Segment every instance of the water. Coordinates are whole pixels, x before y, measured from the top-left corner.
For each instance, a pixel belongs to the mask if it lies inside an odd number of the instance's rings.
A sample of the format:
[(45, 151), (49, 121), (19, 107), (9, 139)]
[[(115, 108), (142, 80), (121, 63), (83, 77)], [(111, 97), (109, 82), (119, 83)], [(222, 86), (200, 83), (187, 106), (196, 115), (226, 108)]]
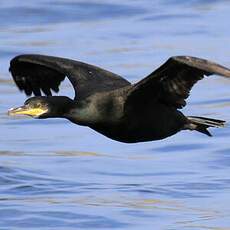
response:
[[(11, 107), (21, 105), (26, 98), (15, 87), (8, 72), (9, 60), (19, 53), (37, 53), (69, 57), (97, 65), (126, 77), (130, 81), (134, 82), (145, 76), (162, 63), (170, 56), (187, 54), (213, 60), (230, 67), (229, 23), (230, 1), (203, 0), (183, 1), (179, 0), (147, 1), (116, 0), (100, 1), (23, 1), (1, 1), (0, 12), (0, 123), (1, 127), (0, 142), (0, 229), (110, 229), (160, 229), (175, 230), (186, 229), (223, 230), (230, 229), (230, 197), (230, 149), (229, 145), (230, 129), (212, 129), (213, 139), (195, 132), (185, 131), (162, 141), (134, 144), (123, 144), (109, 139), (87, 128), (74, 125), (65, 120), (58, 119), (48, 120), (36, 120), (23, 117), (10, 119), (5, 112)], [(230, 121), (229, 107), (230, 103), (229, 80), (214, 76), (198, 83), (194, 88), (187, 107), (182, 111), (186, 114), (208, 116)], [(67, 81), (62, 87), (60, 94), (73, 96), (73, 90)]]

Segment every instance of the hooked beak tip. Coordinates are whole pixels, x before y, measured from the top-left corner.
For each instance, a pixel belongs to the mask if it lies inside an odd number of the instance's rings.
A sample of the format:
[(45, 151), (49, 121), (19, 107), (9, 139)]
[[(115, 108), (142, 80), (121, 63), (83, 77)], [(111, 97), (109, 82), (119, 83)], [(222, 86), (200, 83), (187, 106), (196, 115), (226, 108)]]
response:
[(22, 114), (19, 112), (22, 112), (24, 110), (23, 107), (18, 107), (16, 108), (10, 108), (8, 111), (8, 115), (11, 116), (19, 114)]
[(37, 118), (48, 111), (47, 109), (37, 108), (31, 108), (24, 105), (24, 106), (19, 107), (15, 108), (12, 108), (8, 110), (8, 115), (12, 116), (17, 115), (27, 115), (32, 117)]

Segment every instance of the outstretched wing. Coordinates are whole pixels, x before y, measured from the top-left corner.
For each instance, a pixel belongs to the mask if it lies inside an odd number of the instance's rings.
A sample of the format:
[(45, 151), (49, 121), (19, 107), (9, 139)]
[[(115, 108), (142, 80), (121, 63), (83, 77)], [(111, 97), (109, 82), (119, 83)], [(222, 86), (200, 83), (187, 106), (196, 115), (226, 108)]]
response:
[(135, 84), (131, 88), (126, 101), (127, 105), (132, 105), (131, 103), (143, 102), (152, 101), (156, 100), (169, 105), (177, 108), (181, 108), (186, 105), (185, 99), (189, 96), (190, 91), (195, 83), (200, 80), (206, 75), (207, 76), (213, 74), (221, 75), (230, 78), (230, 70), (218, 64), (202, 59), (194, 57), (184, 56), (176, 56), (170, 58), (161, 66), (147, 77)]
[(67, 77), (73, 85), (75, 92), (75, 98), (81, 99), (93, 94), (97, 92), (108, 91), (126, 86), (130, 84), (128, 81), (117, 75), (108, 71), (102, 69), (98, 67), (81, 62), (63, 58), (41, 55), (21, 55), (16, 57), (11, 60), (10, 65), (9, 71), (10, 71), (16, 84), (20, 90), (25, 92), (26, 95), (30, 96), (32, 93), (36, 96), (40, 96), (42, 91), (46, 95), (52, 95), (51, 90), (58, 92), (60, 83)]

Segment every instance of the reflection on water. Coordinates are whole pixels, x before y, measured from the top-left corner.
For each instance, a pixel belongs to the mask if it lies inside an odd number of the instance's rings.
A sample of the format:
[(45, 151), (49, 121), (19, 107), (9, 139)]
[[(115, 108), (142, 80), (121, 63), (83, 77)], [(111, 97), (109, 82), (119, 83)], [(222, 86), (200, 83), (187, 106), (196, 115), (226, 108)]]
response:
[[(229, 211), (230, 173), (229, 143), (230, 131), (229, 126), (223, 129), (211, 129), (214, 137), (210, 138), (198, 133), (185, 131), (162, 141), (134, 144), (123, 144), (108, 139), (85, 127), (76, 126), (65, 120), (59, 119), (36, 120), (23, 117), (12, 118), (7, 116), (7, 110), (24, 102), (25, 96), (18, 92), (8, 74), (9, 59), (20, 53), (38, 53), (63, 56), (89, 62), (123, 75), (133, 82), (148, 74), (170, 56), (185, 54), (203, 57), (217, 61), (226, 66), (230, 66), (229, 28), (228, 27), (230, 5), (228, 1), (195, 0), (191, 1), (172, 0), (156, 1), (77, 1), (23, 1), (13, 0), (0, 3), (0, 49), (1, 53), (0, 74), (0, 159), (0, 229), (127, 229), (149, 229), (192, 230), (196, 229), (223, 230), (230, 229)], [(186, 114), (208, 116), (229, 121), (229, 92), (230, 80), (212, 77), (204, 80), (195, 86), (188, 101), (188, 106), (182, 111)], [(67, 81), (61, 88), (61, 95), (74, 96), (70, 86)]]

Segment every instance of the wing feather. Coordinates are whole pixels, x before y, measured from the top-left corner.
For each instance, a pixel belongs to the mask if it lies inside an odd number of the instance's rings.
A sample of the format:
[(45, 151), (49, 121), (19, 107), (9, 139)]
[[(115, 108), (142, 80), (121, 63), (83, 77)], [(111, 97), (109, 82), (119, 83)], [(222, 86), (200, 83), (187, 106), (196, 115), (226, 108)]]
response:
[(117, 75), (108, 71), (102, 69), (98, 67), (81, 62), (63, 58), (41, 55), (31, 54), (33, 55), (20, 55), (16, 57), (11, 60), (9, 69), (17, 86), (19, 90), (24, 91), (26, 95), (30, 96), (32, 93), (36, 96), (40, 96), (42, 92), (46, 95), (52, 95), (52, 91), (57, 92), (59, 91), (59, 87), (62, 81), (67, 77), (68, 77), (74, 88), (75, 92), (75, 98), (81, 99), (86, 97), (97, 92), (107, 91), (119, 88), (126, 86), (130, 84), (128, 81)]
[(230, 70), (227, 68), (213, 62), (203, 59), (194, 57), (184, 56), (176, 56), (170, 58), (161, 66), (153, 72), (148, 76), (137, 83), (133, 85), (129, 92), (127, 99), (127, 105), (134, 103), (136, 100), (141, 101), (156, 101), (164, 103), (177, 108), (181, 108), (186, 105), (186, 99), (189, 95), (192, 88), (196, 82), (202, 79), (205, 75), (208, 76), (214, 74), (224, 76), (230, 78)]

